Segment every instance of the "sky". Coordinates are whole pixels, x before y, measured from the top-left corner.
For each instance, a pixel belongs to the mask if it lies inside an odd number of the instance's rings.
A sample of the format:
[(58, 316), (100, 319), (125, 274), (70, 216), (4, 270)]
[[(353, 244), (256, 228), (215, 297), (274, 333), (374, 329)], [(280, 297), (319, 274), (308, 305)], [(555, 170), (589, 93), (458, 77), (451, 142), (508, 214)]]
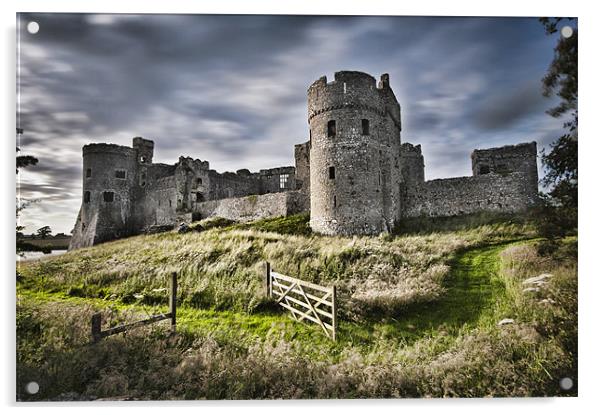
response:
[[(18, 178), (18, 196), (33, 202), (22, 212), (20, 220), (27, 234), (47, 224), (56, 232), (71, 233), (79, 209), (82, 190), (82, 146), (92, 142), (107, 142), (130, 146), (135, 135), (155, 140), (155, 162), (174, 164), (180, 155), (209, 160), (211, 168), (221, 172), (246, 168), (254, 170), (294, 164), (294, 145), (308, 140), (307, 86), (325, 74), (330, 82), (338, 70), (366, 71), (378, 79), (382, 73), (390, 73), (390, 84), (400, 103), (402, 122), (401, 141), (422, 145), (428, 179), (471, 175), (470, 153), (473, 149), (536, 141), (540, 150), (547, 147), (562, 134), (562, 121), (544, 113), (556, 103), (556, 98), (542, 97), (541, 80), (553, 58), (553, 49), (560, 34), (547, 36), (537, 18), (274, 16), (57, 14), (18, 14), (17, 37), (17, 125), (25, 131), (16, 140), (23, 153), (39, 158), (38, 165), (22, 170)], [(27, 32), (27, 23), (34, 21), (40, 26), (36, 34)]]

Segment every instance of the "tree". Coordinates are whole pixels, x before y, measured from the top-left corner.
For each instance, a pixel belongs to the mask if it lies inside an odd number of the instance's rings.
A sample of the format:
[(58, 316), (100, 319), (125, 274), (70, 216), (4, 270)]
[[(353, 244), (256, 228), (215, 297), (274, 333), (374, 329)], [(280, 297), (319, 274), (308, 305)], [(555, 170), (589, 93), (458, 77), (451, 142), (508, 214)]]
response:
[(37, 236), (43, 239), (51, 235), (52, 232), (50, 226), (45, 226), (41, 228), (39, 228), (36, 232)]
[[(33, 251), (38, 250), (38, 247), (22, 240), (24, 227), (17, 223), (16, 228), (16, 253), (22, 256), (24, 251)], [(19, 174), (19, 168), (23, 168), (36, 165), (38, 163), (38, 159), (32, 156), (26, 155), (16, 156), (16, 174)], [(19, 215), (32, 201), (25, 200), (17, 198), (16, 207), (16, 217), (18, 222)], [(22, 134), (23, 130), (17, 127), (17, 134)], [(20, 152), (20, 148), (16, 147), (17, 154)], [(18, 269), (17, 271), (17, 279), (19, 276)]]
[(563, 128), (566, 132), (553, 142), (549, 151), (542, 154), (542, 162), (545, 172), (541, 183), (549, 189), (548, 195), (544, 195), (544, 220), (546, 232), (552, 236), (560, 236), (575, 229), (577, 225), (578, 189), (578, 163), (577, 159), (578, 133), (578, 31), (573, 18), (541, 18), (540, 21), (544, 26), (546, 33), (550, 35), (557, 33), (561, 23), (571, 28), (572, 33), (562, 31), (554, 50), (554, 57), (542, 82), (544, 96), (548, 97), (555, 95), (560, 98), (559, 104), (545, 112), (556, 118), (569, 115), (568, 121), (564, 121)]
[[(38, 163), (38, 159), (32, 156), (26, 155), (20, 155), (22, 156), (17, 156), (16, 161), (16, 171), (17, 175), (19, 172), (19, 168), (24, 168), (24, 167), (36, 165)], [(17, 147), (16, 150), (18, 154), (21, 150)]]

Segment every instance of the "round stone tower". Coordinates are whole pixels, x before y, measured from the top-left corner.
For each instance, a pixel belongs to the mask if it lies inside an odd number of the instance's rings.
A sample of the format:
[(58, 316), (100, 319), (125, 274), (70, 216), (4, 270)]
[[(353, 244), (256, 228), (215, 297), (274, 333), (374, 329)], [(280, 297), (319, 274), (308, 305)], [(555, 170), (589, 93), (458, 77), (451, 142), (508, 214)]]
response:
[(87, 246), (127, 235), (130, 226), (131, 204), (132, 190), (136, 184), (137, 176), (137, 153), (135, 149), (128, 147), (111, 144), (91, 144), (83, 147), (83, 186), (82, 205), (74, 233), (74, 239), (71, 244), (72, 248)]
[(388, 74), (383, 74), (378, 85), (372, 76), (363, 72), (342, 71), (335, 73), (335, 80), (327, 84), (326, 76), (317, 80), (308, 88), (308, 120), (310, 128), (310, 201), (311, 205), (310, 226), (316, 232), (333, 235), (374, 234), (390, 231), (400, 217), (400, 107), (390, 86)]

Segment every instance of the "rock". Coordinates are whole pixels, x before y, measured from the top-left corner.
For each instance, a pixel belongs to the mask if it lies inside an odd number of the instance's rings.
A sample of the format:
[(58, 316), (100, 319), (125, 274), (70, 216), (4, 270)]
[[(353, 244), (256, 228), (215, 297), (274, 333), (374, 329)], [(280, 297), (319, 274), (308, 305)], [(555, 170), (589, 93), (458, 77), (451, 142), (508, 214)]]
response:
[(540, 290), (540, 288), (538, 287), (528, 287), (524, 289), (523, 288), (523, 292), (539, 292)]
[(534, 277), (529, 278), (523, 281), (522, 284), (525, 285), (533, 284), (536, 285), (542, 285), (546, 283), (548, 279), (552, 277), (552, 274), (541, 274), (541, 275)]
[(555, 304), (556, 302), (552, 299), (547, 298), (542, 300), (538, 303), (543, 304)]
[(498, 322), (498, 326), (501, 326), (510, 324), (514, 324), (514, 319), (509, 318), (505, 318)]
[(179, 225), (178, 229), (178, 233), (185, 233), (189, 231), (189, 228), (187, 224), (183, 222)]

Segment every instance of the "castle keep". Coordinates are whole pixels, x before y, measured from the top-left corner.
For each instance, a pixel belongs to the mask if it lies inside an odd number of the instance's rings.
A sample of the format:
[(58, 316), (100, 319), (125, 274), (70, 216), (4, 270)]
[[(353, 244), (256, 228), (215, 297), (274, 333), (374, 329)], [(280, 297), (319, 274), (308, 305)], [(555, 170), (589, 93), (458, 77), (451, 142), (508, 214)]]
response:
[(523, 211), (536, 202), (538, 181), (536, 142), (475, 151), (471, 154), (473, 176), (425, 181), (423, 156), (420, 145), (401, 143), (400, 135), (402, 127), (400, 106), (390, 86), (388, 74), (381, 75), (379, 83), (371, 76), (362, 72), (340, 71), (330, 83), (323, 76), (308, 88), (309, 140), (294, 149), (295, 165), (263, 170), (255, 174), (243, 168), (235, 173), (219, 173), (209, 168), (209, 162), (182, 156), (174, 165), (153, 163), (154, 142), (140, 137), (134, 137), (132, 147), (109, 144), (90, 144), (83, 147), (83, 200), (73, 232), (70, 249), (82, 247), (138, 233), (171, 228), (179, 223), (217, 216), (238, 220), (251, 220), (310, 211), (310, 227), (316, 232), (332, 235), (375, 234), (391, 231), (395, 225), (406, 218), (421, 216), (435, 217), (460, 215), (484, 211), (513, 213)]

